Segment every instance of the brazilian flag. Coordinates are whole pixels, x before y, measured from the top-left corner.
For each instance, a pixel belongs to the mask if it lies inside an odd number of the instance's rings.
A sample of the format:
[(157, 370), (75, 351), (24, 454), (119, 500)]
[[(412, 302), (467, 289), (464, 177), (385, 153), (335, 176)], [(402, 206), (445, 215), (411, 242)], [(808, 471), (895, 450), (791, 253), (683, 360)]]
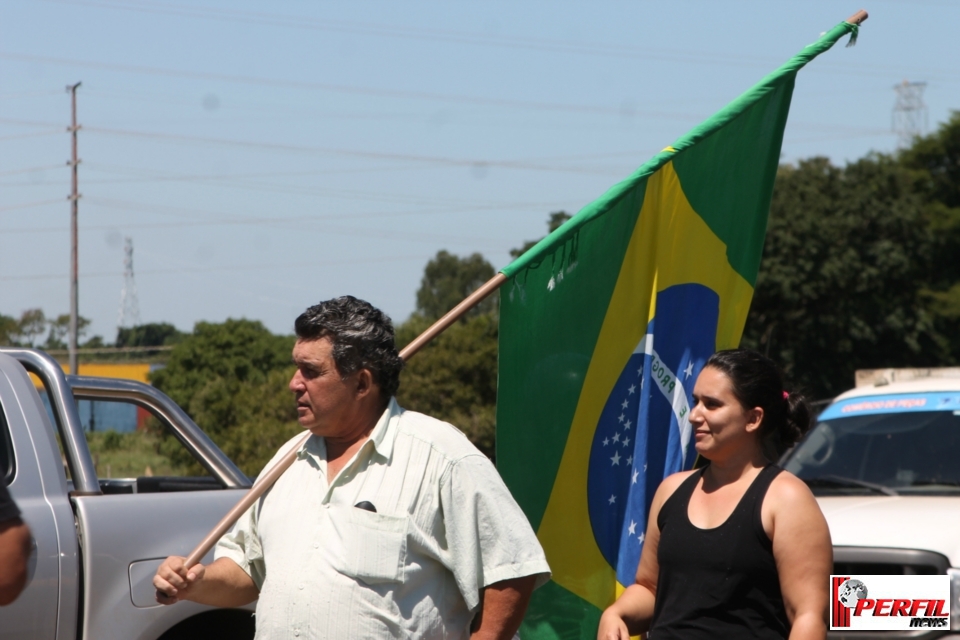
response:
[(537, 532), (553, 572), (552, 581), (536, 592), (520, 634), (524, 639), (595, 638), (599, 615), (634, 578), (644, 540), (648, 509), (657, 486), (666, 475), (691, 467), (695, 458), (688, 415), (693, 385), (707, 358), (716, 350), (738, 346), (749, 308), (760, 263), (770, 201), (796, 73), (845, 34), (856, 34), (857, 27), (844, 21), (711, 118), (654, 157), (502, 271), (507, 279), (501, 288), (497, 461), (501, 474)]

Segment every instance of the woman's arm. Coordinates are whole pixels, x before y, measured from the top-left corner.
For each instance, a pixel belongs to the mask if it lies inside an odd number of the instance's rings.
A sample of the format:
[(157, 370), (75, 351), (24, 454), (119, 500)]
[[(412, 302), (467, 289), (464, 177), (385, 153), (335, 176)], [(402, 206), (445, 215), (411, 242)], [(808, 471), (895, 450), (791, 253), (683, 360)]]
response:
[(660, 533), (657, 521), (661, 507), (683, 481), (690, 475), (693, 471), (674, 474), (665, 479), (659, 486), (652, 502), (641, 556), (634, 584), (629, 586), (613, 604), (605, 610), (601, 618), (598, 631), (598, 640), (627, 640), (631, 637), (647, 631), (653, 616), (659, 569), (657, 555)]
[(763, 505), (764, 525), (773, 543), (773, 551), (787, 615), (791, 625), (790, 640), (824, 640), (827, 632), (826, 618), (829, 598), (829, 577), (833, 565), (832, 546), (827, 523), (815, 499), (806, 484), (788, 472), (783, 472), (772, 483)]

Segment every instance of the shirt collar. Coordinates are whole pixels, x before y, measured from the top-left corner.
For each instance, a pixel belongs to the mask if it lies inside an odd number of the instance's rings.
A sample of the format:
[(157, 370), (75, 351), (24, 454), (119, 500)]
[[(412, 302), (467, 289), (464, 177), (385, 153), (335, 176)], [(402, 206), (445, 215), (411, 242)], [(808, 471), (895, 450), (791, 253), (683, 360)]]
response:
[(370, 435), (369, 440), (373, 445), (377, 453), (386, 459), (390, 458), (397, 434), (399, 419), (404, 410), (399, 406), (394, 397), (391, 397), (387, 407), (384, 411)]
[[(387, 459), (391, 456), (398, 429), (399, 418), (403, 410), (392, 396), (387, 407), (382, 414), (370, 435), (367, 442), (372, 444), (377, 454)], [(326, 456), (325, 440), (321, 437), (313, 436), (308, 438), (298, 453), (298, 457), (311, 456), (319, 460), (325, 460)]]

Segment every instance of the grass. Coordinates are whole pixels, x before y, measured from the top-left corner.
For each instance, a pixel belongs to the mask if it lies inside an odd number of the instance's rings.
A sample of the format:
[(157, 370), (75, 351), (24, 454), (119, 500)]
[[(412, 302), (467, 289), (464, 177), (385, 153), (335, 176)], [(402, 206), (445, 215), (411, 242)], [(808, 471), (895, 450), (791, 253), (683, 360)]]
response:
[(148, 432), (119, 433), (115, 431), (85, 433), (98, 478), (121, 478), (147, 476), (172, 476), (195, 475), (195, 470), (188, 471), (162, 452), (161, 439), (157, 434)]

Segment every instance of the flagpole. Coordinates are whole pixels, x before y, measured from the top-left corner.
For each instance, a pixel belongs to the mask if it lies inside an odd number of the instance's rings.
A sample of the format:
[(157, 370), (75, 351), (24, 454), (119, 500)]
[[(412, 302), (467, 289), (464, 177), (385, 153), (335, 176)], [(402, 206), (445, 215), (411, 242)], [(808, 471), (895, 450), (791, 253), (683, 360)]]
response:
[[(250, 506), (256, 502), (276, 481), (295, 460), (299, 451), (311, 434), (307, 432), (274, 466), (264, 472), (243, 498), (232, 508), (190, 554), (185, 561), (185, 566), (189, 568), (197, 564)], [(399, 354), (402, 359), (407, 360), (438, 335), (459, 319), (468, 311), (484, 300), (506, 282), (507, 278), (503, 273), (498, 273), (432, 325), (425, 331), (401, 350)], [(866, 10), (859, 10), (844, 22), (860, 26), (868, 17)]]
[(850, 24), (859, 25), (863, 23), (868, 17), (868, 12), (862, 9), (858, 11), (845, 21)]
[[(296, 459), (299, 451), (312, 433), (307, 432), (274, 466), (265, 471), (245, 495), (220, 521), (195, 548), (186, 559), (185, 567), (189, 569), (197, 564), (213, 547), (220, 538), (230, 529), (243, 513), (261, 497)], [(438, 335), (499, 288), (508, 279), (502, 273), (498, 273), (437, 321), (400, 351), (399, 355), (403, 360), (407, 360)]]

